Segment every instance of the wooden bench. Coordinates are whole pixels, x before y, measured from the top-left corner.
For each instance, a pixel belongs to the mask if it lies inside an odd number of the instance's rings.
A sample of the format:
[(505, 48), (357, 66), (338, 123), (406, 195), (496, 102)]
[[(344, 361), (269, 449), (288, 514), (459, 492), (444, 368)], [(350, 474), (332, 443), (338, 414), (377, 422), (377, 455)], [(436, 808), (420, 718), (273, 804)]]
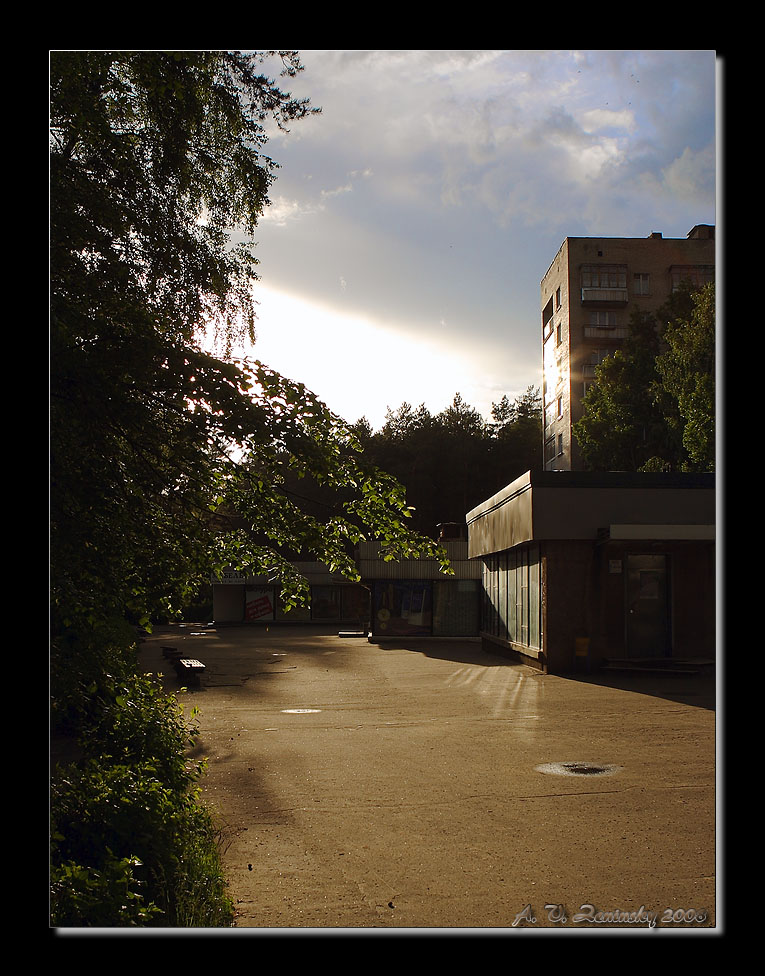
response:
[(195, 683), (199, 683), (201, 677), (205, 670), (205, 665), (198, 660), (190, 658), (179, 658), (173, 663), (179, 678), (187, 677)]

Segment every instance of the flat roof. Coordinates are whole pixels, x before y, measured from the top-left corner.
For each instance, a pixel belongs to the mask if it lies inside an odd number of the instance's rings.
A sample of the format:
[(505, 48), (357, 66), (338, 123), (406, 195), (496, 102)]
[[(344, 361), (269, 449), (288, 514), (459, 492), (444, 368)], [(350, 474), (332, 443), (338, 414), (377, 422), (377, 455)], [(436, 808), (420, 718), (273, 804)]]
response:
[(522, 543), (545, 539), (596, 539), (600, 530), (609, 526), (674, 526), (713, 525), (715, 520), (715, 475), (703, 473), (529, 471), (467, 513), (469, 557), (506, 550)]
[(684, 489), (715, 489), (715, 477), (714, 473), (658, 472), (603, 472), (530, 470), (467, 513), (466, 520), (468, 524), (483, 513), (511, 499), (514, 495), (531, 487), (558, 488), (601, 488), (614, 489), (623, 488), (661, 490)]

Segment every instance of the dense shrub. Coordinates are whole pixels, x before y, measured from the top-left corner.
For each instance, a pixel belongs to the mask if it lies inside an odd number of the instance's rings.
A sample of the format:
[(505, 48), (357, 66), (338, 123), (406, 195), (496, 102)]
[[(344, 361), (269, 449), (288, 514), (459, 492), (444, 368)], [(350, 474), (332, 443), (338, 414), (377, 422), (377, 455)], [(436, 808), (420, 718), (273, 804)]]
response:
[(159, 781), (151, 764), (133, 768), (90, 761), (61, 772), (54, 782), (52, 812), (53, 821), (52, 922), (54, 926), (106, 927), (139, 925), (208, 927), (230, 925), (232, 913), (221, 872), (215, 829), (209, 812), (201, 805), (195, 792), (178, 793)]
[(176, 698), (164, 694), (155, 676), (135, 674), (117, 679), (106, 674), (92, 684), (92, 708), (84, 710), (80, 741), (83, 757), (79, 763), (57, 768), (52, 779), (51, 804), (52, 865), (51, 870), (51, 920), (54, 927), (175, 926), (209, 927), (231, 925), (232, 908), (222, 875), (217, 831), (211, 815), (199, 799), (198, 781), (204, 770), (204, 762), (191, 762), (187, 756), (197, 734), (193, 719), (187, 720)]

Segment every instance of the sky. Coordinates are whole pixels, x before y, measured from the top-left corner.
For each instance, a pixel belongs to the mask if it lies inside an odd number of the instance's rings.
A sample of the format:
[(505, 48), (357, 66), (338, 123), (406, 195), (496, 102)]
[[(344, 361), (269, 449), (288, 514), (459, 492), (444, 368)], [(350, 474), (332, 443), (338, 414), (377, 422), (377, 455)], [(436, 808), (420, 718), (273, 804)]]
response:
[(323, 111), (271, 136), (265, 150), (280, 166), (256, 235), (259, 264), (257, 342), (245, 352), (313, 390), (333, 411), (352, 424), (364, 416), (376, 431), (403, 402), (438, 413), (450, 405), (456, 393), (488, 419), (492, 404), (541, 386), (540, 282), (566, 236), (648, 237), (652, 231), (683, 239), (695, 224), (716, 223), (716, 95), (720, 73), (714, 51), (303, 51), (304, 72), (281, 85)]

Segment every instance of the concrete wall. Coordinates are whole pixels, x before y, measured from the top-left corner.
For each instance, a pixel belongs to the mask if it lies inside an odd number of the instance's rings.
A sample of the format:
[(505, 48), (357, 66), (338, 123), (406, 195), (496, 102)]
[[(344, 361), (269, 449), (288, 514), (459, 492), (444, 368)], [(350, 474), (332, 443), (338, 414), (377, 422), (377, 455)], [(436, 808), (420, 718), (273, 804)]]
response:
[(380, 556), (380, 545), (375, 542), (367, 542), (359, 544), (356, 555), (357, 566), (363, 580), (424, 580), (449, 579), (476, 580), (480, 579), (480, 566), (470, 559), (468, 553), (468, 540), (464, 539), (440, 539), (439, 544), (445, 549), (454, 575), (448, 577), (441, 573), (440, 562), (430, 559), (406, 559), (385, 561)]
[(542, 596), (543, 632), (543, 653), (541, 661), (544, 669), (552, 673), (567, 673), (576, 670), (576, 640), (591, 639), (597, 614), (599, 581), (597, 556), (594, 543), (586, 541), (546, 541), (542, 546), (543, 589)]

